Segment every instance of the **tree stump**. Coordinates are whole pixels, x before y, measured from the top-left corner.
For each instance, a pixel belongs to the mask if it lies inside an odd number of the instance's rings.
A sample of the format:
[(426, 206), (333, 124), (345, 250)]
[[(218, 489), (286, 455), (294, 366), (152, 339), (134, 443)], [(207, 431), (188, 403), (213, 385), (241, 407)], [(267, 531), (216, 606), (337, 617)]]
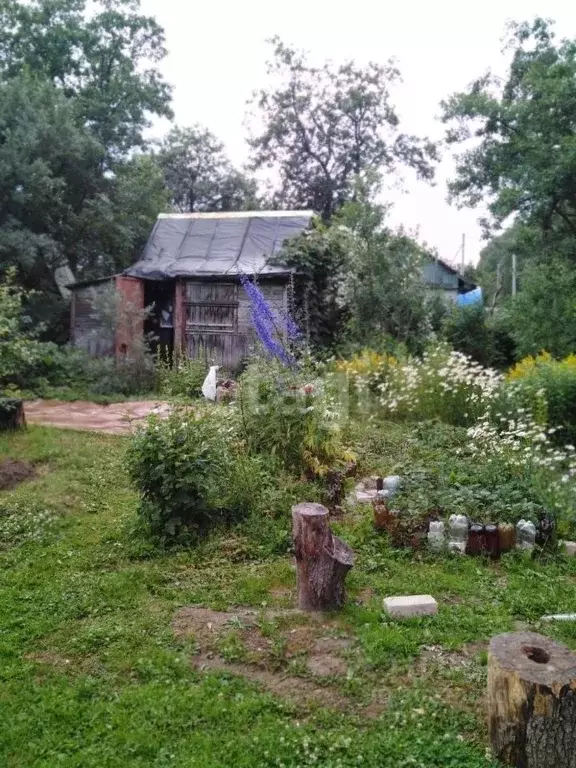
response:
[(20, 428), (26, 425), (23, 400), (17, 398), (5, 397), (0, 397), (0, 431), (5, 430), (12, 430)]
[(491, 639), (488, 664), (488, 715), (491, 746), (495, 756), (504, 763), (519, 768), (576, 768), (576, 655), (564, 646), (536, 633), (520, 632), (499, 635)]
[(314, 503), (302, 503), (292, 507), (293, 533), (297, 571), (298, 603), (300, 610), (311, 611), (330, 611), (339, 609), (344, 604), (345, 598), (344, 580), (354, 561), (354, 554), (351, 548), (332, 533), (328, 524), (329, 512), (324, 506)]

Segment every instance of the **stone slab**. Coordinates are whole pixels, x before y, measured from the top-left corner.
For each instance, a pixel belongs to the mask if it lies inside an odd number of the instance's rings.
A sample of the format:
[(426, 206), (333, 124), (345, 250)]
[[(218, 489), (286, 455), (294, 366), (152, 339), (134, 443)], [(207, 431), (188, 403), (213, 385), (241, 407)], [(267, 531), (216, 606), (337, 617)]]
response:
[(576, 542), (569, 541), (565, 541), (563, 542), (565, 554), (569, 556), (576, 556)]
[(385, 612), (392, 618), (409, 618), (437, 614), (438, 609), (438, 605), (435, 599), (430, 595), (413, 595), (409, 596), (393, 596), (384, 598), (383, 604)]

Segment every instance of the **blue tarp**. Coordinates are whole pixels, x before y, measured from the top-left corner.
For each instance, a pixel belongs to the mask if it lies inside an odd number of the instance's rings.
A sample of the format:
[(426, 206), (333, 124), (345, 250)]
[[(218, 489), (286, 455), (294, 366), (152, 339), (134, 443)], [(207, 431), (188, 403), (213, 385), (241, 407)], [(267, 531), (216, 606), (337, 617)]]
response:
[(483, 299), (482, 290), (481, 286), (457, 296), (457, 302), (458, 306), (467, 306), (482, 303)]

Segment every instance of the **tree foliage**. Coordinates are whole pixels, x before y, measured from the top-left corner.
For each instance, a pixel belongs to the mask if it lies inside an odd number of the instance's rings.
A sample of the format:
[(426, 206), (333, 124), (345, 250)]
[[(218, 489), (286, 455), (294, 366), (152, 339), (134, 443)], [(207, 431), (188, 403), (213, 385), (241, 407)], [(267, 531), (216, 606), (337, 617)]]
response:
[(171, 91), (155, 66), (165, 55), (163, 30), (154, 19), (139, 13), (140, 0), (99, 0), (90, 4), (85, 0), (33, 0), (29, 2), (14, 0), (0, 0), (0, 70), (5, 80), (27, 71), (45, 79), (60, 88), (66, 97), (73, 100), (79, 123), (87, 127), (104, 149), (108, 164), (121, 159), (133, 148), (144, 146), (143, 130), (149, 125), (149, 114), (171, 117), (170, 101)]
[(151, 114), (170, 115), (170, 90), (154, 66), (164, 55), (162, 31), (154, 20), (138, 13), (138, 0), (105, 0), (89, 7), (85, 0), (34, 0), (30, 3), (0, 0), (0, 271), (14, 265), (21, 285), (36, 292), (29, 306), (36, 320), (50, 319), (49, 334), (58, 338), (57, 324), (65, 309), (53, 275), (58, 267), (69, 267), (77, 278), (97, 276), (126, 267), (142, 245), (159, 211), (167, 205), (163, 176), (153, 159), (139, 152), (144, 145), (143, 135)]
[(393, 231), (385, 225), (386, 208), (365, 201), (347, 203), (328, 225), (317, 219), (312, 230), (288, 242), (280, 259), (297, 269), (301, 284), (297, 293), (301, 302), (297, 309), (300, 322), (306, 326), (312, 345), (331, 348), (346, 346), (357, 348), (368, 345), (383, 347), (392, 340), (406, 345), (413, 350), (421, 349), (433, 326), (433, 319), (437, 313), (436, 302), (427, 295), (421, 269), (425, 259), (432, 257), (405, 230)]
[(510, 328), (517, 345), (517, 358), (540, 353), (544, 349), (557, 358), (563, 357), (576, 350), (576, 272), (571, 264), (562, 259), (555, 259), (546, 264), (529, 261), (522, 272), (520, 288), (517, 296), (507, 307)]
[(533, 23), (511, 25), (509, 43), (512, 53), (512, 60), (506, 80), (502, 81), (489, 72), (474, 82), (467, 92), (454, 94), (443, 105), (445, 122), (449, 125), (447, 136), (450, 143), (468, 143), (459, 158), (456, 176), (450, 185), (451, 196), (460, 204), (474, 206), (488, 198), (492, 224), (499, 225), (514, 213), (521, 221), (534, 223), (552, 235), (557, 229), (576, 236), (576, 140), (574, 132), (574, 115), (576, 111), (576, 41), (564, 40), (557, 44), (550, 22), (537, 18)]
[(391, 62), (384, 65), (372, 63), (363, 69), (351, 62), (337, 66), (327, 63), (320, 67), (312, 66), (302, 54), (274, 37), (274, 59), (267, 65), (272, 84), (255, 95), (253, 103), (258, 121), (264, 128), (250, 137), (253, 169), (271, 168), (280, 176), (280, 186), (274, 199), (280, 207), (313, 209), (327, 221), (346, 201), (355, 199), (358, 181), (372, 193), (377, 190), (384, 174), (392, 174), (402, 165), (413, 167), (421, 178), (430, 179), (432, 175), (431, 161), (436, 157), (434, 146), (428, 141), (401, 133), (398, 118), (390, 99), (389, 87), (399, 79), (399, 72)]
[(224, 145), (208, 130), (197, 125), (189, 128), (173, 128), (161, 143), (158, 155), (158, 162), (163, 170), (173, 207), (180, 212), (203, 212), (244, 210), (257, 209), (259, 205), (256, 182), (233, 167), (224, 150)]
[(404, 230), (393, 231), (385, 225), (385, 208), (364, 203), (348, 203), (337, 216), (337, 225), (345, 226), (347, 259), (341, 285), (341, 295), (344, 303), (349, 308), (348, 339), (358, 345), (380, 345), (385, 338), (391, 338), (416, 350), (431, 331), (431, 299), (427, 294), (422, 275), (423, 264), (430, 255)]

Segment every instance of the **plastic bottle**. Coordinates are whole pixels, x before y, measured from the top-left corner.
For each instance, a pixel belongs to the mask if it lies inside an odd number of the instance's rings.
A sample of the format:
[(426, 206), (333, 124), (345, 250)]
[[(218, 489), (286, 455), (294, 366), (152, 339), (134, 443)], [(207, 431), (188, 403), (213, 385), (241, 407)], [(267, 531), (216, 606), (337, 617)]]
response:
[(383, 478), (383, 489), (390, 491), (392, 495), (396, 494), (400, 488), (401, 482), (401, 477), (397, 475), (391, 475)]
[(533, 522), (522, 519), (517, 523), (516, 530), (516, 548), (521, 549), (530, 550), (534, 549), (536, 537), (536, 528)]
[(501, 553), (510, 551), (514, 548), (516, 541), (516, 529), (512, 524), (506, 523), (499, 523), (498, 527), (499, 549)]
[(434, 551), (439, 552), (443, 550), (445, 545), (445, 527), (443, 521), (431, 521), (429, 525), (429, 530), (427, 535), (429, 548)]
[(448, 548), (452, 551), (459, 552), (465, 554), (468, 537), (468, 528), (469, 526), (467, 517), (464, 515), (454, 515), (449, 516)]
[(485, 538), (486, 554), (496, 560), (500, 555), (499, 538), (497, 526), (493, 524), (485, 524)]
[(479, 555), (484, 553), (486, 549), (485, 527), (481, 524), (473, 523), (470, 525), (466, 553), (473, 555)]

